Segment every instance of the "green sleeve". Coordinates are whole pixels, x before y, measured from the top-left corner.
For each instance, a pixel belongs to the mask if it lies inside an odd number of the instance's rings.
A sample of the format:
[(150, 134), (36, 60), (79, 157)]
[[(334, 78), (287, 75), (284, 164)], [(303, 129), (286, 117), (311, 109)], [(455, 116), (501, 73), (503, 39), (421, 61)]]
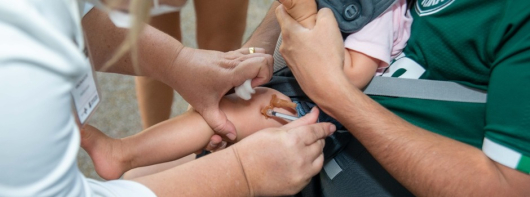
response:
[(492, 64), (490, 80), (488, 88), (488, 95), (486, 107), (486, 116), (485, 137), (483, 147), (483, 151), (492, 159), (502, 164), (526, 173), (530, 173), (530, 88), (528, 87), (530, 84), (530, 1), (526, 0), (516, 0), (512, 1), (506, 1), (504, 15), (497, 25), (497, 32), (493, 33), (490, 39), (488, 39)]

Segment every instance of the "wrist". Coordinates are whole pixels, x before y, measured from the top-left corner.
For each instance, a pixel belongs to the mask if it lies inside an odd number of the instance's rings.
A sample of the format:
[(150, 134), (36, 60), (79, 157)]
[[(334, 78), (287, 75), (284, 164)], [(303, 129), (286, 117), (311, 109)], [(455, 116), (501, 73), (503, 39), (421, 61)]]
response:
[[(319, 108), (326, 112), (334, 117), (340, 116), (341, 110), (346, 109), (342, 107), (337, 107), (337, 103), (338, 104), (346, 106), (353, 103), (354, 105), (357, 101), (353, 101), (357, 94), (356, 93), (364, 94), (351, 83), (344, 73), (335, 78), (331, 81), (324, 82), (320, 84), (326, 84), (326, 86), (319, 89), (322, 91), (314, 91), (318, 96), (314, 99), (312, 98), (313, 101), (318, 104)], [(334, 94), (330, 94), (331, 91)]]
[(187, 65), (190, 60), (186, 60), (185, 56), (189, 57), (190, 49), (182, 45), (178, 45), (173, 48), (168, 50), (172, 52), (168, 52), (167, 56), (163, 57), (158, 58), (165, 58), (167, 57), (167, 61), (165, 61), (161, 64), (156, 65), (148, 64), (144, 70), (146, 76), (157, 80), (171, 86), (173, 89), (172, 83), (173, 85), (175, 80), (179, 77), (174, 75), (185, 71), (179, 68), (183, 65)]
[(247, 41), (243, 44), (242, 48), (249, 47), (257, 47), (265, 49), (265, 53), (272, 55), (275, 49), (276, 43), (281, 31), (278, 21), (276, 20), (275, 9), (281, 4), (275, 0), (271, 6), (269, 10), (259, 26), (256, 29)]
[(243, 175), (244, 176), (248, 191), (248, 196), (254, 196), (254, 192), (252, 188), (250, 183), (249, 178), (248, 178), (243, 165), (239, 156), (239, 154), (237, 148), (234, 146), (230, 146), (232, 147), (229, 147), (233, 152), (236, 160), (239, 165), (240, 168)]

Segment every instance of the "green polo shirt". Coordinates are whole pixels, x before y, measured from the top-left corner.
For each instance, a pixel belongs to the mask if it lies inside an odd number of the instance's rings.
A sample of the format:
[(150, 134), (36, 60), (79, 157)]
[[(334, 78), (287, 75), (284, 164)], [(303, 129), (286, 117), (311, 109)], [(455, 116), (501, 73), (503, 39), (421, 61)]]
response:
[(502, 164), (526, 173), (530, 173), (530, 90), (527, 86), (530, 82), (530, 0), (418, 0), (412, 6), (411, 13), (414, 19), (411, 36), (402, 55), (393, 62), (384, 76), (452, 81), (468, 86), (488, 91), (487, 104), (468, 103), (374, 96), (374, 99), (387, 108), (408, 121), (423, 128), (482, 149), (490, 158)]

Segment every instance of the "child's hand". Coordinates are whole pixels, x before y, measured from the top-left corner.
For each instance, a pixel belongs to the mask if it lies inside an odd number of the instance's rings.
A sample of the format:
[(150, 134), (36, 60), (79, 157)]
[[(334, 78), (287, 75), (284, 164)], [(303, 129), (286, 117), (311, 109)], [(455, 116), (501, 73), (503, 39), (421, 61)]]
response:
[[(212, 152), (214, 152), (225, 149), (228, 145), (228, 143), (222, 139), (222, 137), (216, 134), (213, 134), (211, 138), (209, 143), (208, 144), (204, 149), (204, 150)], [(195, 152), (195, 154), (199, 154), (203, 151), (202, 150), (198, 150), (200, 151)]]
[(313, 28), (316, 22), (317, 8), (317, 6), (315, 0), (279, 0), (282, 4), (289, 15), (303, 26), (303, 27), (311, 29)]

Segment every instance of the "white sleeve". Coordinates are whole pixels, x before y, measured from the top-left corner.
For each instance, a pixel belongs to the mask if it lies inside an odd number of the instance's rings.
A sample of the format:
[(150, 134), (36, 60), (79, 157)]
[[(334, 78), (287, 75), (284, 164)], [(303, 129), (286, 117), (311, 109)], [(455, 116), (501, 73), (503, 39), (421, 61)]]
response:
[(85, 2), (83, 7), (83, 11), (82, 16), (84, 17), (88, 12), (94, 8), (94, 5), (88, 2)]
[[(46, 9), (55, 9), (64, 0), (46, 0), (52, 6), (44, 7), (31, 4), (34, 2), (20, 0), (14, 1), (0, 0), (0, 142), (0, 196), (135, 196), (130, 194), (149, 196), (155, 196), (147, 187), (135, 182), (120, 180), (109, 182), (100, 182), (88, 179), (79, 171), (76, 161), (80, 143), (80, 135), (72, 114), (72, 101), (70, 92), (74, 86), (74, 79), (90, 69), (83, 55), (74, 44), (66, 28), (57, 28), (57, 24), (51, 24), (41, 13)], [(61, 8), (55, 11), (47, 10), (46, 14), (56, 14), (57, 19), (69, 12)]]
[(83, 192), (81, 177), (76, 176), (77, 169), (76, 157), (79, 146), (79, 133), (71, 112), (71, 100), (70, 91), (73, 86), (72, 77), (76, 74), (76, 69), (68, 69), (69, 65), (67, 60), (61, 55), (41, 44), (33, 37), (19, 28), (0, 20), (0, 44), (0, 91), (2, 95), (0, 99), (0, 136), (0, 170), (0, 196), (81, 196)]

